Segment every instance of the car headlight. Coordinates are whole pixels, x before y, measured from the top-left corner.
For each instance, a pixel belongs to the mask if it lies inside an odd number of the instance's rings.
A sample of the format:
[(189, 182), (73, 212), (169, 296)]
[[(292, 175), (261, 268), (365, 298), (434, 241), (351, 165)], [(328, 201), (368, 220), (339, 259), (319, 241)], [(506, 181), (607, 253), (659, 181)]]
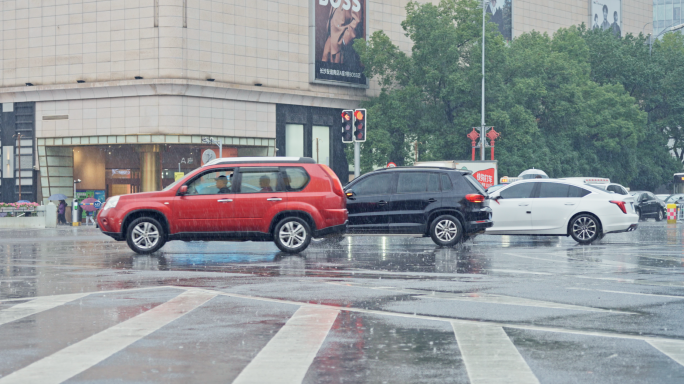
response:
[(120, 198), (120, 196), (115, 196), (108, 199), (107, 200), (103, 210), (106, 210), (110, 208), (115, 208)]

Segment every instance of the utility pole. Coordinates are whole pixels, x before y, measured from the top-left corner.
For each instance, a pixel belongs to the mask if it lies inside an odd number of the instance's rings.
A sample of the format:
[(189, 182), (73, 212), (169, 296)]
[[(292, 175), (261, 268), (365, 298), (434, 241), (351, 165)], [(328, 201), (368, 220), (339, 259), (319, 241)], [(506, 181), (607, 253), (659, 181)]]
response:
[(485, 136), (486, 132), (485, 123), (485, 25), (486, 7), (487, 1), (483, 0), (482, 29), (482, 67), (481, 90), (481, 117), (480, 148), (481, 160), (484, 161), (485, 159)]
[(417, 139), (414, 143), (414, 155), (415, 161), (413, 162), (418, 162), (418, 142)]
[(354, 177), (356, 178), (360, 176), (360, 142), (356, 141), (354, 143)]

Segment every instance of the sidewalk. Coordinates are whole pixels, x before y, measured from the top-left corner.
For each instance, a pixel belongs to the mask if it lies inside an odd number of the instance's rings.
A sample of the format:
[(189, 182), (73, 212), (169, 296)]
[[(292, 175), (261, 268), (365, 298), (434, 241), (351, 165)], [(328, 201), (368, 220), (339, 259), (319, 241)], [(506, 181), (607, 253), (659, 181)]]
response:
[(92, 240), (115, 241), (109, 237), (102, 234), (100, 229), (91, 225), (89, 226), (80, 226), (76, 227), (70, 226), (59, 226), (56, 228), (33, 228), (11, 229), (0, 229), (0, 243), (23, 243), (33, 241), (37, 242), (42, 240), (57, 241)]

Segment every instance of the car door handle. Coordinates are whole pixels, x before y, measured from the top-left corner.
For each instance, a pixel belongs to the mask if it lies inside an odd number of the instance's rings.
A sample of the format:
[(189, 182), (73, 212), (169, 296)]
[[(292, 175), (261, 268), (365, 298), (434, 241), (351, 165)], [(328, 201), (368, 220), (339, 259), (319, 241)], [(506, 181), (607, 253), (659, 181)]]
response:
[(378, 201), (379, 206), (380, 205), (384, 205), (388, 203), (387, 202), (383, 200), (382, 200)]
[(267, 201), (282, 201), (282, 198), (268, 198)]
[(530, 204), (526, 203), (520, 203), (519, 206), (527, 206)]
[(565, 203), (566, 206), (570, 206), (575, 205), (575, 203)]
[(432, 203), (438, 201), (434, 198), (430, 198), (429, 200), (428, 198), (428, 202)]
[(230, 199), (218, 199), (220, 200), (216, 200), (221, 203), (231, 202), (234, 200)]

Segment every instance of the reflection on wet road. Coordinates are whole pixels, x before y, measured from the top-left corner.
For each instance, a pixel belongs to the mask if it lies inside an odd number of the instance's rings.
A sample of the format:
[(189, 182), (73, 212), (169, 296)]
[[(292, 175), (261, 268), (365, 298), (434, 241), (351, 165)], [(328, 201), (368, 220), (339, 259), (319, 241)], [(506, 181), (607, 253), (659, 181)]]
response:
[(647, 221), (637, 232), (611, 235), (590, 246), (580, 246), (568, 238), (483, 236), (455, 248), (439, 248), (428, 238), (389, 236), (354, 236), (341, 242), (317, 241), (302, 255), (283, 254), (272, 243), (170, 242), (157, 254), (141, 257), (90, 228), (0, 232), (0, 382), (85, 382), (121, 380), (140, 382), (249, 382), (366, 383), (370, 382), (545, 383), (679, 383), (684, 382), (684, 278), (684, 227)]

